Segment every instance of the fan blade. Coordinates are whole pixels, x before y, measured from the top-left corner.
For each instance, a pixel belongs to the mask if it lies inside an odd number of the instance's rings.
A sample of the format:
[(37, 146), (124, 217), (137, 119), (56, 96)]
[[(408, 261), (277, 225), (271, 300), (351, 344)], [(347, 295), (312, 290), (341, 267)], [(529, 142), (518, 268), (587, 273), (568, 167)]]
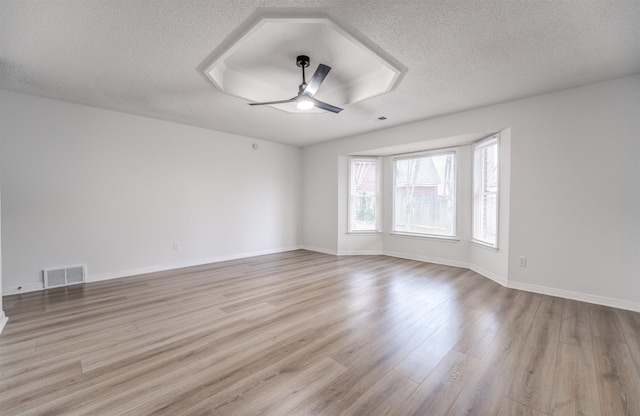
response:
[(316, 99), (312, 97), (310, 97), (310, 99), (314, 104), (315, 107), (318, 108), (335, 113), (340, 113), (343, 109), (323, 102)]
[(317, 91), (331, 69), (331, 67), (320, 63), (311, 79), (302, 93), (303, 93), (311, 97), (313, 97)]
[(294, 102), (295, 101), (297, 97), (296, 97), (286, 100), (273, 101), (269, 102), (250, 103), (248, 104), (252, 106), (257, 105), (264, 105), (281, 104), (285, 103)]

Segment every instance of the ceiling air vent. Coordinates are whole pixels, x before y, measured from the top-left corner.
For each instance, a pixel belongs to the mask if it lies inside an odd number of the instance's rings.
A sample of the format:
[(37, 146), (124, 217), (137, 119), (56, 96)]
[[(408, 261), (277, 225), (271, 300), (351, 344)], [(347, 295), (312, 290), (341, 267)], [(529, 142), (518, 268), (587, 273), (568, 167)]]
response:
[(66, 286), (83, 283), (86, 281), (86, 265), (79, 265), (75, 266), (69, 266), (64, 268), (48, 269), (44, 269), (44, 283), (45, 289), (48, 288)]

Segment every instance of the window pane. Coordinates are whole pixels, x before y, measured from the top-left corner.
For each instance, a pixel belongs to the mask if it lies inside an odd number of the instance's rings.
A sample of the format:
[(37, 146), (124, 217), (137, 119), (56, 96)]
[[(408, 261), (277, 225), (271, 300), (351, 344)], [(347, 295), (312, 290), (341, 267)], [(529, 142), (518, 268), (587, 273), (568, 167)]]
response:
[(456, 188), (455, 167), (455, 152), (395, 160), (394, 184), (394, 231), (429, 235), (448, 236), (455, 236), (455, 192)]
[(350, 214), (349, 212), (350, 231), (377, 231), (378, 227), (378, 197), (377, 192), (378, 188), (377, 181), (377, 161), (374, 159), (352, 159), (350, 167)]
[(477, 145), (474, 152), (474, 206), (473, 239), (493, 246), (497, 246), (498, 208), (498, 145), (497, 138), (494, 137)]
[(497, 169), (497, 144), (481, 148), (481, 156), (480, 164), (482, 172), (481, 173), (481, 188), (482, 192), (496, 192), (498, 184)]
[(497, 234), (497, 218), (496, 214), (497, 210), (497, 194), (481, 194), (476, 196), (474, 230), (474, 238), (480, 241), (493, 245), (495, 245)]

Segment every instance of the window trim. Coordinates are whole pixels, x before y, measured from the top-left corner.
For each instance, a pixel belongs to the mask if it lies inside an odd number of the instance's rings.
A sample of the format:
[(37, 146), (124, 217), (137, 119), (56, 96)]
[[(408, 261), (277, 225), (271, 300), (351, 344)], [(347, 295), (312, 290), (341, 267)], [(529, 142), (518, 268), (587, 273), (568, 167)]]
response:
[[(347, 234), (359, 235), (370, 234), (376, 234), (381, 233), (382, 200), (381, 193), (381, 158), (373, 156), (348, 156), (348, 175), (347, 198)], [(375, 188), (376, 198), (376, 213), (375, 230), (353, 230), (352, 207), (352, 183), (351, 179), (353, 162), (358, 160), (367, 161), (374, 161), (376, 168)]]
[[(458, 232), (459, 228), (459, 217), (458, 213), (459, 203), (459, 174), (460, 166), (459, 162), (460, 146), (442, 148), (406, 154), (396, 155), (391, 158), (392, 183), (391, 200), (391, 226), (390, 235), (402, 236), (426, 239), (432, 239), (452, 241), (459, 241), (459, 236)], [(455, 166), (454, 172), (455, 176), (455, 183), (453, 199), (454, 202), (453, 235), (443, 235), (400, 231), (396, 230), (396, 217), (395, 213), (396, 207), (396, 168), (396, 161), (400, 160), (413, 159), (419, 158), (425, 156), (435, 156), (453, 153)]]
[[(472, 196), (471, 219), (471, 242), (486, 248), (499, 250), (500, 214), (500, 197), (501, 193), (500, 172), (501, 172), (500, 165), (500, 135), (497, 133), (474, 143), (472, 147)], [(476, 198), (478, 194), (477, 190), (478, 186), (477, 180), (478, 176), (478, 171), (480, 167), (476, 156), (478, 150), (488, 147), (493, 145), (493, 141), (497, 147), (497, 170), (496, 185), (497, 191), (495, 192), (496, 198), (496, 210), (495, 214), (496, 228), (495, 244), (476, 238), (475, 234), (476, 228), (476, 215), (477, 209)]]

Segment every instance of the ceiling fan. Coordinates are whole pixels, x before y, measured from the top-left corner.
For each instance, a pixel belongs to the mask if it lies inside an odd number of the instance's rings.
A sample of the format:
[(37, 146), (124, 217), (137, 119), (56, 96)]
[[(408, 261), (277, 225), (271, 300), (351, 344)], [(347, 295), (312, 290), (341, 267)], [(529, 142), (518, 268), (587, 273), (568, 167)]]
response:
[(291, 99), (267, 102), (249, 103), (249, 105), (267, 105), (288, 103), (293, 102), (297, 103), (297, 108), (303, 110), (307, 110), (314, 107), (335, 113), (338, 113), (344, 109), (323, 102), (314, 98), (314, 96), (331, 69), (329, 66), (322, 64), (319, 65), (308, 84), (305, 78), (305, 69), (310, 65), (310, 58), (304, 54), (296, 57), (296, 65), (302, 69), (302, 84), (299, 85), (299, 90), (297, 95)]

